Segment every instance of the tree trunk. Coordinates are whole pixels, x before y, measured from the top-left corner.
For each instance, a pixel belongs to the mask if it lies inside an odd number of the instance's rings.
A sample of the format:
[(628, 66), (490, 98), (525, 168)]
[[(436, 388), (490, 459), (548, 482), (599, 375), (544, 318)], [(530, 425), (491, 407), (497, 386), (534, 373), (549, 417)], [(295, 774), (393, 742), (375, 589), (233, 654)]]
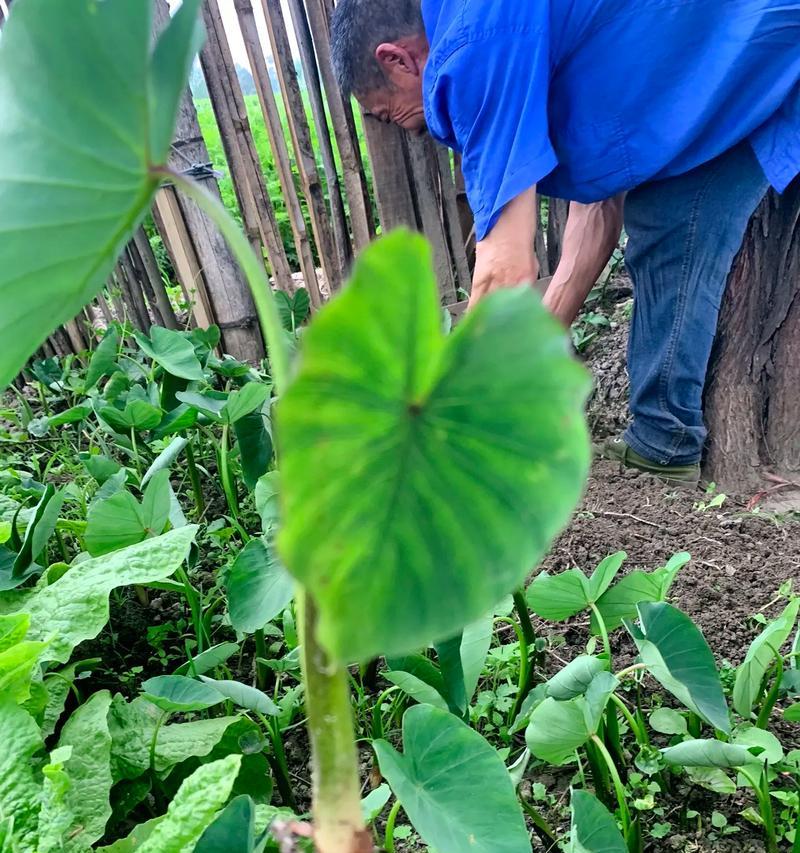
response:
[(752, 219), (741, 250), (731, 273), (707, 385), (706, 416), (711, 436), (705, 473), (721, 487), (738, 493), (761, 491), (775, 485), (774, 476), (793, 482), (800, 481), (800, 284), (800, 178), (781, 197), (771, 191)]

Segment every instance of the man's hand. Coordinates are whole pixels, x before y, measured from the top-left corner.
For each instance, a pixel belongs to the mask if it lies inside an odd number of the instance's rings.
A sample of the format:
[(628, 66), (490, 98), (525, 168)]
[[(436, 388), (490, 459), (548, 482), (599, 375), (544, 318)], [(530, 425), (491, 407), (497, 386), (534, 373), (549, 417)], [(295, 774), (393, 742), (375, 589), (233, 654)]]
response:
[(483, 297), (499, 288), (515, 286), (524, 283), (533, 284), (538, 276), (538, 265), (534, 251), (534, 241), (538, 219), (536, 208), (536, 189), (533, 187), (509, 203), (504, 209), (495, 225), (486, 238), (477, 244), (476, 261), (470, 303), (471, 308)]
[(571, 204), (563, 242), (561, 260), (544, 298), (544, 304), (567, 328), (571, 325), (618, 244), (623, 223), (624, 194), (595, 204)]

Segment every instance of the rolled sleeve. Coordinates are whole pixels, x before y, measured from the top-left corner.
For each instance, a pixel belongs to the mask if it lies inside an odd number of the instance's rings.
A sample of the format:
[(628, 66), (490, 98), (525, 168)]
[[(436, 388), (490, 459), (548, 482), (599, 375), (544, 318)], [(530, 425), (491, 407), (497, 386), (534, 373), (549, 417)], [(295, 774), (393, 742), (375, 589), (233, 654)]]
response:
[(482, 33), (458, 46), (436, 67), (426, 86), (426, 114), (431, 135), (463, 154), (463, 168), (468, 198), (474, 214), (477, 240), (487, 235), (508, 203), (552, 172), (559, 163), (549, 137), (547, 105), (549, 85), (549, 52), (547, 26), (539, 28), (506, 29)]

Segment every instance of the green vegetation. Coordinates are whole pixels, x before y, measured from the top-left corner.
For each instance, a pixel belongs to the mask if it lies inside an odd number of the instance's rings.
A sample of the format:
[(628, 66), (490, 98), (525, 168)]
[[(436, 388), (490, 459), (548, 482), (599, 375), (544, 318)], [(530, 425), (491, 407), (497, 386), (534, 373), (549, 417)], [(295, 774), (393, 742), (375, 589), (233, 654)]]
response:
[[(264, 269), (224, 207), (164, 166), (174, 109), (191, 67), (198, 0), (186, 0), (150, 56), (148, 4), (82, 2), (60, 10), (44, 0), (21, 0), (0, 41), (0, 192), (9, 209), (7, 262), (0, 270), (0, 320), (11, 344), (0, 351), (3, 388), (23, 369), (1, 412), (0, 557), (0, 846), (7, 851), (273, 851), (313, 847), (321, 853), (428, 848), (443, 853), (524, 853), (532, 848), (634, 852), (695, 821), (707, 833), (733, 831), (721, 800), (742, 791), (770, 851), (798, 847), (798, 751), (786, 751), (769, 725), (775, 709), (798, 695), (796, 626), (800, 601), (784, 589), (785, 611), (764, 628), (725, 687), (701, 630), (668, 600), (673, 581), (690, 556), (679, 553), (662, 568), (620, 575), (626, 555), (612, 554), (588, 576), (578, 569), (528, 578), (580, 498), (590, 459), (583, 409), (589, 377), (570, 357), (561, 331), (529, 288), (508, 289), (483, 301), (452, 334), (444, 333), (429, 252), (421, 238), (398, 232), (364, 251), (344, 292), (308, 322), (308, 298), (274, 295)], [(248, 277), (270, 353), (263, 365), (247, 365), (218, 353), (219, 329), (137, 332), (112, 324), (92, 352), (66, 360), (26, 361), (54, 323), (71, 316), (100, 286), (163, 179), (173, 180), (214, 218)], [(583, 653), (559, 668), (547, 625), (586, 617)], [(100, 72), (110, 33), (137, 86)], [(697, 787), (713, 793), (717, 807), (701, 815), (687, 806)], [(65, 121), (61, 110), (78, 74), (87, 88)], [(635, 647), (635, 662), (622, 661), (615, 638), (625, 631)], [(60, 156), (37, 157), (46, 140)], [(797, 721), (797, 705), (787, 706), (783, 719)], [(361, 759), (375, 784), (367, 793)]]

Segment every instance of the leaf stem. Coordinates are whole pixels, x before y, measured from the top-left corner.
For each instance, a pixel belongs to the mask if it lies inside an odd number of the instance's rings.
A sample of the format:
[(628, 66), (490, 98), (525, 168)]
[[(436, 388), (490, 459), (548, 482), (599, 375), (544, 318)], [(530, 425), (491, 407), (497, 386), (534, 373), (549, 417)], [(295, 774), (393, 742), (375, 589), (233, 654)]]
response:
[(277, 393), (282, 393), (288, 381), (288, 367), (289, 363), (288, 348), (274, 295), (262, 261), (256, 255), (239, 227), (218, 199), (211, 195), (197, 183), (163, 166), (154, 170), (154, 175), (170, 181), (182, 192), (194, 201), (215, 224), (222, 234), (245, 275), (258, 315), (263, 336), (267, 345), (273, 382)]
[(150, 746), (149, 759), (151, 771), (155, 773), (155, 759), (158, 735), (159, 731), (167, 717), (170, 715), (170, 711), (164, 710), (155, 725)]
[(615, 789), (624, 830), (624, 834), (627, 839), (631, 825), (631, 817), (625, 796), (625, 789), (617, 768), (611, 755), (600, 737), (595, 734), (591, 738), (605, 762)]
[(775, 668), (775, 677), (772, 685), (764, 701), (756, 722), (756, 727), (760, 729), (766, 729), (769, 723), (770, 717), (779, 697), (781, 684), (783, 679), (784, 665), (782, 657), (779, 654), (776, 659)]
[(394, 830), (397, 817), (401, 807), (400, 801), (396, 800), (391, 809), (386, 822), (384, 842), (384, 847), (385, 853), (395, 853), (394, 834)]
[(315, 604), (306, 590), (298, 588), (297, 600), (304, 681), (306, 688), (305, 699), (312, 755), (314, 837), (318, 853), (371, 853), (373, 846), (371, 834), (366, 828), (362, 814), (358, 762), (355, 740), (347, 669), (329, 659), (317, 638), (317, 614)]
[(596, 619), (601, 635), (606, 655), (609, 662), (612, 660), (612, 655), (609, 636), (605, 622), (599, 609), (595, 603), (591, 601), (590, 607)]

